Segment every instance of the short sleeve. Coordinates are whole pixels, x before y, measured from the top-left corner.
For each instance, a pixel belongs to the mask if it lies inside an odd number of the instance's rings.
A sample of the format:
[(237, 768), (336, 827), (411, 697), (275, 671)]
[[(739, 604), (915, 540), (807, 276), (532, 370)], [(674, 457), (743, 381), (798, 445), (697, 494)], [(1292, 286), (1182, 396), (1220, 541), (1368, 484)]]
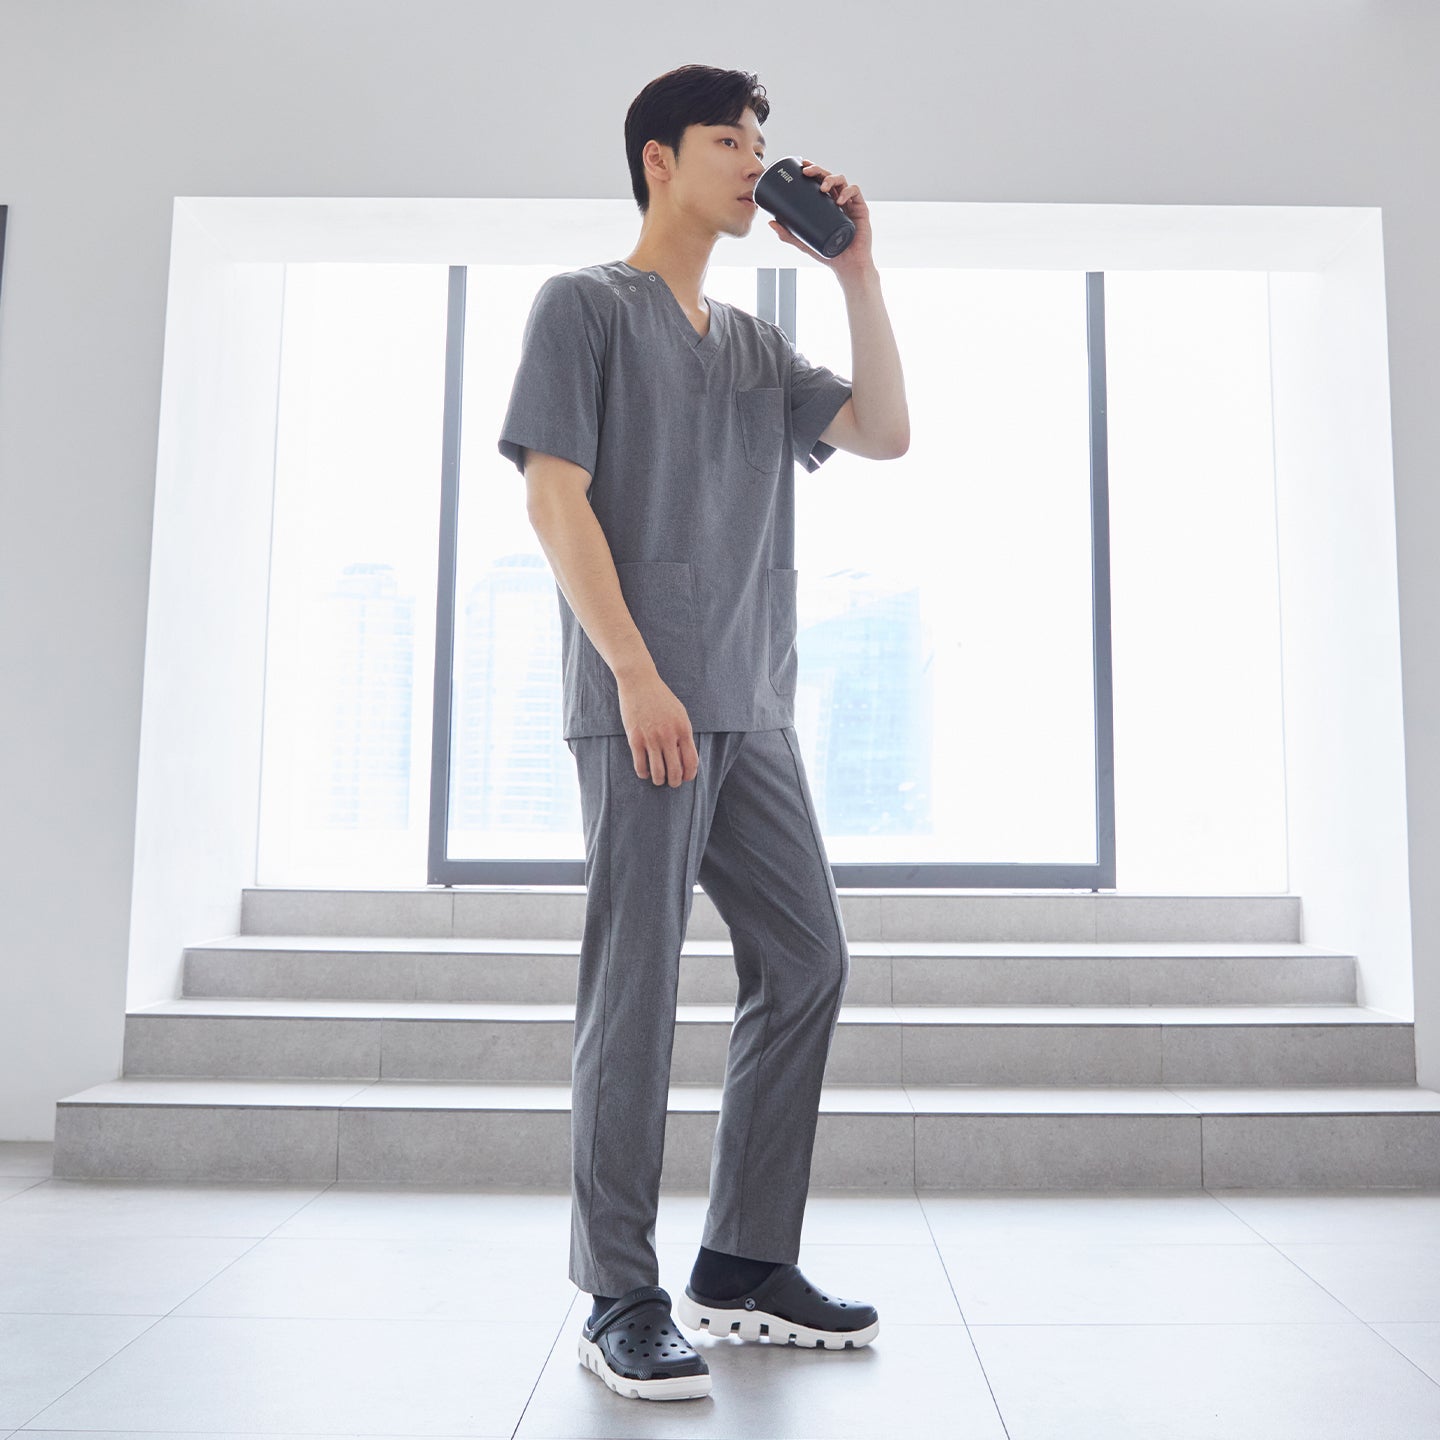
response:
[(853, 392), (852, 382), (823, 365), (815, 364), (792, 346), (790, 364), (790, 409), (795, 461), (808, 471), (813, 471), (834, 453), (835, 447), (820, 441), (819, 437)]
[(548, 276), (537, 292), (523, 331), (520, 357), (498, 443), (499, 450), (524, 475), (524, 450), (530, 449), (567, 459), (594, 476), (603, 408), (603, 372), (605, 337), (602, 321), (579, 281), (567, 273)]

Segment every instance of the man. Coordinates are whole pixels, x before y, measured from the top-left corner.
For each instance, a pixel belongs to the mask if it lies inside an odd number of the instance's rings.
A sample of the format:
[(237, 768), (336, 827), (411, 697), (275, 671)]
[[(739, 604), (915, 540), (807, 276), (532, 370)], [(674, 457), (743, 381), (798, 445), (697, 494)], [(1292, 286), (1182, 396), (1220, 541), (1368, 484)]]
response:
[(677, 1313), (691, 1328), (837, 1348), (869, 1343), (879, 1328), (874, 1307), (825, 1295), (796, 1266), (822, 1078), (850, 966), (843, 921), (792, 721), (797, 667), (793, 508), (794, 459), (812, 472), (839, 447), (878, 460), (908, 449), (908, 417), (899, 358), (872, 257), (868, 210), (855, 184), (807, 162), (858, 229), (848, 249), (827, 261), (772, 220), (774, 233), (831, 268), (844, 291), (852, 337), (853, 383), (798, 353), (778, 327), (702, 294), (703, 278), (717, 238), (747, 234), (756, 210), (748, 197), (762, 171), (768, 101), (754, 74), (689, 64), (648, 84), (628, 110), (624, 141), (643, 229), (629, 257), (548, 277), (531, 308), (499, 448), (526, 476), (528, 513), (562, 592), (563, 734), (577, 762), (585, 834), (587, 903), (578, 980), (572, 1084), (571, 1280), (594, 1297), (579, 1343), (580, 1359), (619, 1394), (660, 1400), (709, 1394), (709, 1367), (678, 1330), (653, 1250), (680, 958), (697, 878), (731, 931), (739, 988), (712, 1164), (704, 1241)]

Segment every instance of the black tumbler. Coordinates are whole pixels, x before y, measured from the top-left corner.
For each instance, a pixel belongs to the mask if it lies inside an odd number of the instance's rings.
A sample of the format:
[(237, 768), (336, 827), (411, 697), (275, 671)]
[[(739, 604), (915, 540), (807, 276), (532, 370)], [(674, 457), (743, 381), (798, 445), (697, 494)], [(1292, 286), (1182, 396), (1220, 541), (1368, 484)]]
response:
[(832, 257), (842, 252), (854, 239), (856, 227), (829, 193), (819, 189), (825, 176), (805, 174), (803, 157), (789, 156), (776, 161), (766, 169), (756, 184), (753, 197), (757, 206), (766, 210), (798, 238), (822, 255)]

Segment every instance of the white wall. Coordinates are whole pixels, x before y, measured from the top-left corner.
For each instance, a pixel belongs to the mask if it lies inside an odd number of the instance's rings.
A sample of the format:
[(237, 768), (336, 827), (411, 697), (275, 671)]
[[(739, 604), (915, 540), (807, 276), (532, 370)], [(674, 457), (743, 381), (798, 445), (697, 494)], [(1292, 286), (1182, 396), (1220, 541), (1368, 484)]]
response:
[[(132, 905), (136, 908), (135, 994), (168, 993), (179, 960), (173, 940), (230, 931), (252, 857), (263, 580), (249, 556), (266, 522), (257, 426), (198, 456), (207, 488), (191, 499), (218, 534), (233, 526), (241, 555), (183, 556), (158, 527), (154, 604), (149, 601), (152, 523), (195, 478), (183, 449), (157, 451), (166, 288), (174, 196), (627, 196), (621, 125), (630, 98), (651, 77), (688, 59), (756, 69), (772, 94), (771, 148), (804, 148), (878, 198), (1180, 206), (1379, 206), (1383, 212), (1386, 333), (1364, 315), (1364, 289), (1376, 272), (1358, 240), (1354, 276), (1284, 277), (1272, 290), (1277, 318), (1312, 313), (1327, 354), (1354, 343), (1358, 387), (1315, 474), (1321, 442), (1306, 431), (1304, 353), (1277, 354), (1277, 468), (1286, 633), (1287, 745), (1309, 808), (1292, 809), (1292, 889), (1305, 896), (1310, 940), (1379, 948), (1372, 1002), (1404, 1014), (1404, 924), (1393, 791), (1401, 779), (1384, 683), (1395, 647), (1374, 646), (1376, 704), (1359, 700), (1324, 720), (1324, 706), (1365, 684), (1323, 638), (1358, 652), (1374, 635), (1342, 622), (1355, 605), (1375, 624), (1394, 547), (1382, 529), (1352, 537), (1333, 508), (1384, 482), (1372, 459), (1388, 418), (1393, 445), (1420, 1081), (1440, 1086), (1440, 900), (1420, 883), (1440, 859), (1440, 782), (1433, 743), (1440, 700), (1440, 575), (1429, 560), (1440, 536), (1440, 409), (1437, 133), (1431, 81), (1440, 60), (1440, 17), (1427, 4), (1316, 0), (1221, 0), (1199, 7), (1140, 0), (1004, 0), (875, 10), (858, 0), (666, 12), (663, 24), (582, 4), (530, 8), (263, 0), (241, 6), (0, 0), (0, 200), (11, 207), (0, 324), (0, 880), (0, 1137), (49, 1138), (57, 1097), (119, 1073)], [(279, 284), (262, 270), (238, 282), (198, 265), (189, 283), (229, 316), (241, 359), (233, 374), (263, 416), (264, 371), (243, 361), (273, 339)], [(215, 727), (234, 773), (196, 775), (198, 814), (160, 799), (136, 813), (139, 785), (196, 724)], [(177, 595), (211, 603), (226, 584), (246, 590), (243, 629), (210, 637), (171, 611)], [(192, 866), (159, 875), (157, 860), (182, 824), (198, 839)], [(1350, 538), (1342, 565), (1322, 572), (1296, 515), (1313, 516), (1312, 540)], [(1392, 411), (1378, 408), (1365, 350), (1387, 345)], [(147, 666), (146, 625), (155, 619), (152, 645), (195, 669)], [(1298, 509), (1323, 484), (1327, 511)], [(195, 366), (232, 363), (201, 348)], [(1357, 304), (1348, 325), (1334, 299)], [(1364, 452), (1359, 474), (1341, 450)]]
[(1367, 224), (1322, 272), (1271, 274), (1271, 344), (1290, 889), (1303, 897), (1304, 940), (1349, 949), (1361, 957), (1358, 1001), (1408, 1020), (1414, 1015), (1409, 880), (1406, 870), (1404, 723), (1401, 705), (1401, 658), (1396, 609), (1396, 546), (1383, 278), (1376, 263), (1382, 244), (1379, 224)]
[(179, 994), (182, 945), (240, 932), (240, 890), (255, 883), (272, 501), (284, 275), (282, 263), (236, 262), (186, 205), (177, 205), (172, 243), (155, 494), (135, 831), (127, 1005), (136, 1009)]

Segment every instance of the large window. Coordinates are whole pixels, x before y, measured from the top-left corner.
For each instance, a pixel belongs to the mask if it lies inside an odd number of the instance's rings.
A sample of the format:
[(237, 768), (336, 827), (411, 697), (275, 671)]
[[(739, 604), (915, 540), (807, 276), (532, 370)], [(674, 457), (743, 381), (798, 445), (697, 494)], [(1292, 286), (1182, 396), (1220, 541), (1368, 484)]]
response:
[[(1264, 275), (903, 269), (884, 272), (884, 292), (904, 364), (913, 440), (906, 457), (875, 463), (840, 451), (815, 472), (795, 474), (800, 630), (796, 724), (832, 862), (841, 884), (1189, 887), (1272, 890), (1286, 886)], [(574, 761), (560, 734), (560, 596), (524, 510), (524, 481), (495, 448), (530, 302), (552, 267), (290, 266), (287, 281), (267, 705), (261, 883), (582, 882), (583, 849)], [(853, 374), (843, 294), (823, 267), (769, 273), (711, 266), (705, 293), (780, 323), (810, 358)]]

